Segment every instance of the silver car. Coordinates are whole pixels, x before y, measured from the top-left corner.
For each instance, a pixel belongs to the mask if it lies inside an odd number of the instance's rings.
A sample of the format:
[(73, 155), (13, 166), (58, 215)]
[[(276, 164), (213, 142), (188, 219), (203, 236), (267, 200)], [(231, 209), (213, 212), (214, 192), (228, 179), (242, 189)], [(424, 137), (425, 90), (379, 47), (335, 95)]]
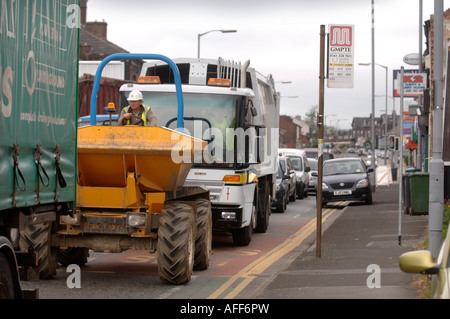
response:
[(287, 148), (279, 148), (279, 154), (285, 156), (289, 158), (296, 173), (296, 183), (297, 195), (299, 199), (303, 199), (303, 198), (308, 196), (309, 174), (310, 168), (306, 154), (304, 150)]
[(281, 166), (283, 176), (290, 176), (289, 182), (288, 195), (290, 201), (295, 201), (296, 199), (296, 173), (290, 160), (290, 158), (284, 156), (280, 156), (279, 158), (280, 168)]

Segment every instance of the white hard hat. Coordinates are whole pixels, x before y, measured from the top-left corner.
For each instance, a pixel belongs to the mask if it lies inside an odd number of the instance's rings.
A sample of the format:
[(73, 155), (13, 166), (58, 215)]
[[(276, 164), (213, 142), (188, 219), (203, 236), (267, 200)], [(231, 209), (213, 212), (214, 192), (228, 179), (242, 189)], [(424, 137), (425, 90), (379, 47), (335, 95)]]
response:
[(127, 100), (130, 101), (136, 101), (143, 100), (143, 98), (142, 93), (138, 90), (134, 90), (132, 91), (131, 91)]

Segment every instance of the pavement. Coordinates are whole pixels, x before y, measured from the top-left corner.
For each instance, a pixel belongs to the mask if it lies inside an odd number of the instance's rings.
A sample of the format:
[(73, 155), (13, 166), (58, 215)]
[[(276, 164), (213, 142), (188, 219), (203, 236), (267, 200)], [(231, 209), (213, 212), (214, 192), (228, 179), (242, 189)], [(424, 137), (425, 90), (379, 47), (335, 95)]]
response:
[[(408, 274), (401, 271), (398, 265), (400, 255), (408, 251), (420, 249), (428, 231), (428, 215), (413, 215), (399, 214), (399, 184), (395, 182), (387, 186), (378, 186), (373, 194), (373, 204), (369, 205), (353, 203), (335, 213), (333, 218), (328, 218), (323, 227), (323, 233), (319, 249), (315, 246), (316, 232), (290, 253), (284, 264), (279, 264), (254, 281), (253, 291), (245, 291), (245, 298), (266, 299), (417, 299), (424, 298), (421, 294), (420, 276), (416, 274)], [(316, 256), (319, 250), (320, 256)]]

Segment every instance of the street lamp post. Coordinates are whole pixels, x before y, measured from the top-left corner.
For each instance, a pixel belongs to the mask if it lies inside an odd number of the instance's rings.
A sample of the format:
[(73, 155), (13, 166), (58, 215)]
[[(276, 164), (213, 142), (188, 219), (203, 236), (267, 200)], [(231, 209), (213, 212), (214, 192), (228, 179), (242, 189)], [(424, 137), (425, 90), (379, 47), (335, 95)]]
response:
[(198, 58), (200, 58), (200, 40), (201, 36), (205, 35), (212, 32), (230, 33), (234, 33), (238, 31), (236, 30), (230, 30), (223, 29), (219, 30), (210, 30), (206, 32), (199, 34), (198, 35)]
[[(377, 65), (385, 69), (386, 76), (385, 85), (385, 115), (386, 119), (385, 124), (385, 154), (386, 154), (387, 143), (388, 135), (387, 137), (388, 127), (388, 115), (387, 111), (388, 105), (388, 66), (380, 65), (382, 64), (375, 63), (375, 65)], [(369, 66), (372, 64), (370, 63), (359, 63), (359, 65), (365, 66)], [(387, 160), (385, 155), (385, 166), (387, 164)], [(373, 114), (373, 119), (375, 116), (375, 114)], [(372, 154), (373, 156), (375, 155), (373, 154)]]

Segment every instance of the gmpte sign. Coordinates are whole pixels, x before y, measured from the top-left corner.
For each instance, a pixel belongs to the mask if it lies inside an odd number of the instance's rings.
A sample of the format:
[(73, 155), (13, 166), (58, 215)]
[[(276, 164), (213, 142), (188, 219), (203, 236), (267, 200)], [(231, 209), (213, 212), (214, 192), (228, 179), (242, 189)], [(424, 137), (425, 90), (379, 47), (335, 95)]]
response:
[(329, 39), (328, 62), (328, 77), (327, 86), (330, 88), (353, 88), (354, 76), (354, 25), (329, 25)]

